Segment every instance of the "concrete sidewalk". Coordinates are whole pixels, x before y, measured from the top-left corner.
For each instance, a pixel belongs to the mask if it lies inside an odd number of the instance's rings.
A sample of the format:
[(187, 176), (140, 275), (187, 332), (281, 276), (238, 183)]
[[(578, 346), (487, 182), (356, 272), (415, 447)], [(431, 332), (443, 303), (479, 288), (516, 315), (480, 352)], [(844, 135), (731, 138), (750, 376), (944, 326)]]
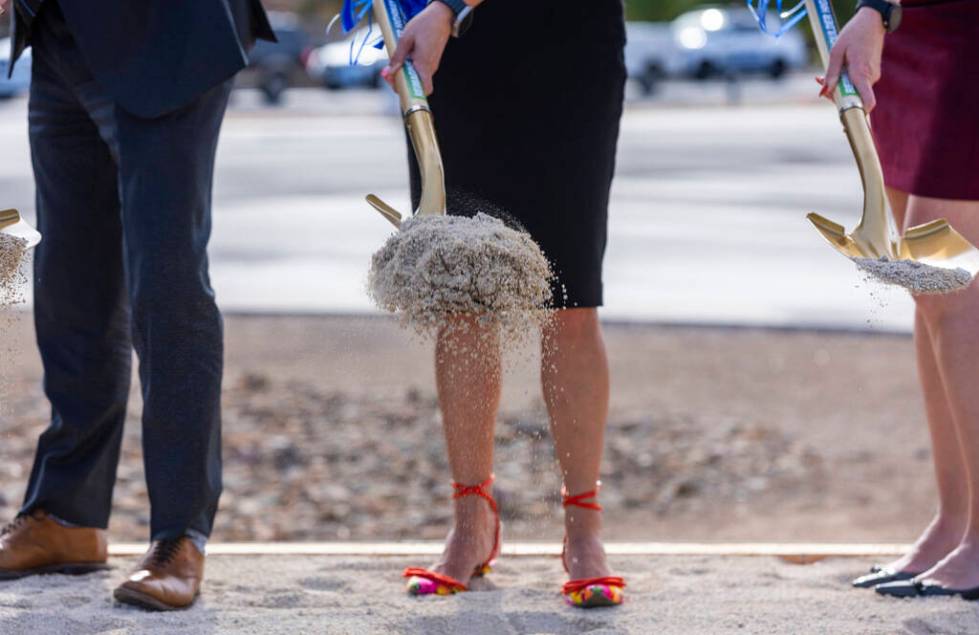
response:
[(431, 556), (277, 555), (212, 555), (208, 561), (208, 576), (202, 600), (190, 611), (154, 615), (114, 604), (110, 594), (136, 560), (132, 557), (113, 557), (113, 570), (84, 577), (47, 576), (0, 584), (0, 632), (7, 634), (70, 633), (165, 633), (197, 635), (202, 633), (453, 634), (620, 634), (835, 633), (970, 633), (979, 625), (979, 606), (955, 599), (903, 601), (880, 598), (871, 591), (850, 589), (848, 580), (866, 570), (873, 558), (833, 558), (806, 565), (793, 564), (772, 556), (711, 555), (612, 555), (612, 566), (629, 580), (627, 604), (615, 610), (578, 611), (564, 606), (557, 592), (565, 576), (555, 556), (505, 556), (494, 571), (474, 592), (449, 598), (406, 598), (399, 573), (405, 566), (429, 563)]

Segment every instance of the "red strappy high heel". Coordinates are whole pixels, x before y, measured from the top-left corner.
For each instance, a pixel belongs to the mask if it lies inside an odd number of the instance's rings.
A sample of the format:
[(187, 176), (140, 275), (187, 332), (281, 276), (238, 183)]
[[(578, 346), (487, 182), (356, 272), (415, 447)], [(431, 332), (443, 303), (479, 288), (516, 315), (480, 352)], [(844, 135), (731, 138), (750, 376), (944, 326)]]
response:
[[(449, 595), (459, 592), (469, 591), (467, 585), (449, 576), (421, 568), (409, 567), (403, 572), (403, 576), (408, 578), (407, 590), (410, 595)], [(481, 564), (476, 567), (472, 577), (481, 577), (491, 571), (491, 566), (499, 554), (501, 526), (497, 501), (485, 490), (494, 482), (494, 476), (490, 476), (487, 480), (479, 484), (468, 486), (454, 482), (452, 484), (454, 489), (453, 500), (469, 496), (479, 496), (487, 501), (495, 517), (494, 545), (488, 558)]]
[[(591, 608), (620, 605), (623, 601), (626, 583), (622, 577), (614, 576), (572, 580), (563, 585), (562, 594), (569, 605), (580, 608)], [(563, 505), (564, 509), (572, 506), (601, 512), (603, 507), (593, 500), (597, 498), (601, 483), (597, 482), (594, 490), (574, 495), (569, 495), (566, 488), (562, 488)], [(565, 535), (561, 558), (565, 571), (570, 573), (566, 559), (567, 535)]]

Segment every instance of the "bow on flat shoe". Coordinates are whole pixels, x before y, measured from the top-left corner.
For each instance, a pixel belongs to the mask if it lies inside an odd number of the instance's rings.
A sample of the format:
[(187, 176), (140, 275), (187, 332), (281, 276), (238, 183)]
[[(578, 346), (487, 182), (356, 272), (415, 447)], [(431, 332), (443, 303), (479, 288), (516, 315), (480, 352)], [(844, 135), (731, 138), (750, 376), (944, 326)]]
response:
[(852, 581), (852, 586), (856, 588), (872, 588), (882, 584), (912, 580), (924, 572), (901, 572), (885, 567), (878, 565), (874, 565), (869, 574), (859, 577)]
[(954, 589), (938, 584), (914, 580), (909, 580), (877, 585), (875, 591), (884, 596), (905, 598), (926, 597), (943, 597), (958, 596), (965, 600), (972, 601), (979, 600), (979, 587), (967, 589)]

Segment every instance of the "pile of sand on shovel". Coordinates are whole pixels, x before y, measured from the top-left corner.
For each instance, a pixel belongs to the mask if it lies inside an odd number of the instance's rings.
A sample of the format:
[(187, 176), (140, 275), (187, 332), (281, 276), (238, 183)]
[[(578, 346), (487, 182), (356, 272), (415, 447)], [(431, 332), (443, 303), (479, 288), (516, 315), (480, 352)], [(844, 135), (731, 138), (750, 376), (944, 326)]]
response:
[(551, 313), (550, 308), (552, 271), (541, 249), (528, 234), (511, 228), (495, 217), (480, 212), (473, 217), (449, 216), (423, 216), (409, 219), (403, 223), (400, 231), (391, 236), (373, 258), (368, 280), (368, 292), (379, 308), (397, 315), (403, 325), (422, 335), (429, 336), (452, 324), (454, 317), (473, 316), (500, 327), (503, 343), (517, 343), (545, 323)]
[(860, 271), (866, 274), (867, 278), (884, 284), (901, 287), (916, 295), (933, 295), (950, 293), (964, 289), (972, 283), (973, 277), (969, 271), (960, 268), (952, 269), (937, 267), (910, 260), (892, 260), (885, 257), (880, 259), (868, 258), (856, 258), (852, 259)]

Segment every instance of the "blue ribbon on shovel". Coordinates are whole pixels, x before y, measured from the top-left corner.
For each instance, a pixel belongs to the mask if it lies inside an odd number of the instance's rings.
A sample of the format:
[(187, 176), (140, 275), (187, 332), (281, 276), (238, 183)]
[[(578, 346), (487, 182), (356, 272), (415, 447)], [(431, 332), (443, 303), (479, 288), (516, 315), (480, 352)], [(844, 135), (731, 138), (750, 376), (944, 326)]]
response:
[[(366, 17), (367, 31), (363, 40), (358, 44), (351, 41), (351, 49), (350, 64), (356, 64), (364, 47), (368, 44), (373, 33), (373, 0), (344, 0), (339, 17), (344, 33), (351, 33)], [(428, 5), (428, 0), (397, 0), (408, 21)], [(381, 49), (384, 45), (383, 39), (379, 39), (371, 44), (374, 48)]]
[[(345, 0), (341, 12), (341, 19), (344, 32), (351, 32), (362, 21), (364, 17), (370, 15), (372, 8), (372, 0)], [(399, 3), (407, 19), (409, 20), (423, 10), (428, 5), (428, 0), (398, 0)]]
[(775, 7), (780, 19), (779, 25), (775, 28), (768, 26), (768, 20), (769, 0), (746, 0), (746, 4), (758, 23), (761, 31), (774, 37), (778, 38), (793, 28), (808, 15), (804, 0), (799, 1), (793, 8), (787, 11), (783, 11), (783, 0), (775, 0)]

